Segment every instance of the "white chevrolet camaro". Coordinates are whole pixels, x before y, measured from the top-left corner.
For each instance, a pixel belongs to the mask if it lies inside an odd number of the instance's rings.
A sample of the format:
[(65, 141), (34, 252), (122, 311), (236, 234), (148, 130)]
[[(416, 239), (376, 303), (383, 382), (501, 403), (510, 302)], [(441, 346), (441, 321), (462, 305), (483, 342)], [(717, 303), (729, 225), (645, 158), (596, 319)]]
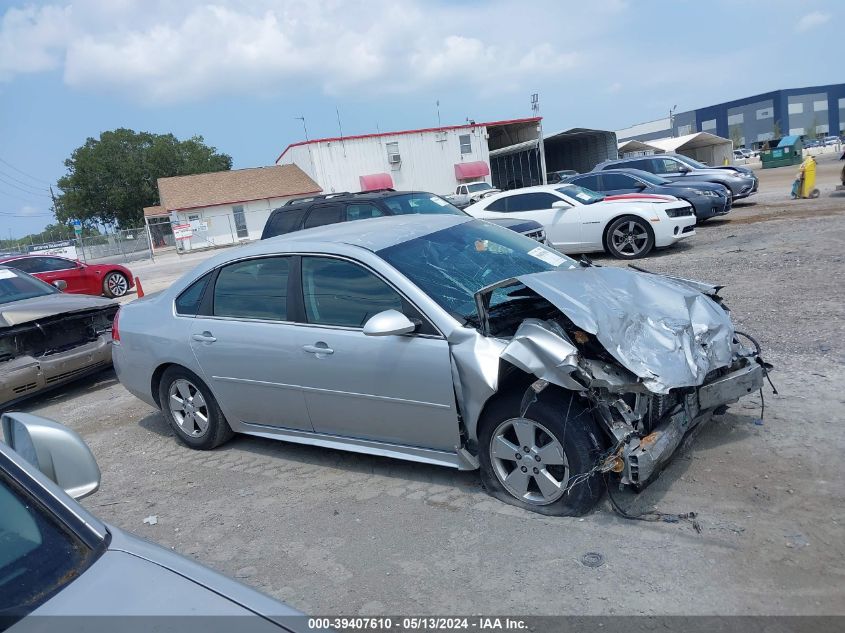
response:
[(693, 208), (688, 203), (669, 196), (638, 194), (608, 197), (585, 188), (570, 184), (536, 186), (508, 191), (489, 196), (463, 210), (471, 216), (481, 219), (519, 218), (536, 221), (544, 226), (548, 241), (557, 249), (568, 254), (604, 251), (620, 259), (633, 259), (645, 256), (654, 248), (666, 247), (695, 234), (696, 219)]

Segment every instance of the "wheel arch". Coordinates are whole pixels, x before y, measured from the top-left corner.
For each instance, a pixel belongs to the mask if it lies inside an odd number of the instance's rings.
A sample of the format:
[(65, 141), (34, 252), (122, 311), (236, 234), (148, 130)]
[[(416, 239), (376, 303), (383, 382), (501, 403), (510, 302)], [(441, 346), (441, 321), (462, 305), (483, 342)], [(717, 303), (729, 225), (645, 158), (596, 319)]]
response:
[(168, 362), (160, 365), (153, 372), (151, 379), (151, 394), (158, 407), (161, 408), (162, 404), (160, 400), (159, 393), (160, 385), (163, 374), (169, 367), (178, 366), (189, 369), (185, 367), (172, 362)]
[(627, 217), (632, 217), (644, 222), (653, 241), (656, 239), (653, 227), (652, 228), (651, 223), (647, 218), (632, 212), (622, 213), (609, 219), (606, 223), (602, 233), (602, 244), (606, 252), (608, 247), (607, 237), (608, 239), (609, 230), (613, 223), (620, 219)]

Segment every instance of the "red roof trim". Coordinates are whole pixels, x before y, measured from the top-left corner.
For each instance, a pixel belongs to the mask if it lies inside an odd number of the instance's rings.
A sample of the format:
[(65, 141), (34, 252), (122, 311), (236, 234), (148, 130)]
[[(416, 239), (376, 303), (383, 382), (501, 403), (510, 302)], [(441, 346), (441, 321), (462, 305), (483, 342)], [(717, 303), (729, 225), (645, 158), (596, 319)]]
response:
[(166, 209), (167, 214), (201, 208), (207, 208), (226, 205), (231, 205), (249, 202), (259, 200), (268, 200), (271, 198), (290, 198), (298, 196), (302, 196), (312, 194), (320, 193), (323, 191), (319, 189), (315, 190), (295, 193), (276, 196), (255, 198), (251, 199), (229, 201), (221, 202), (210, 205), (207, 204), (194, 206), (170, 209)]
[(410, 130), (367, 134), (339, 137), (331, 137), (315, 139), (293, 143), (288, 145), (276, 159), (276, 164), (281, 159), (290, 148), (300, 146), (324, 142), (336, 142), (344, 140), (353, 140), (420, 133), (436, 132), (478, 127), (490, 127), (498, 125), (539, 122), (543, 117), (530, 117), (510, 120), (505, 120), (448, 126), (414, 129)]

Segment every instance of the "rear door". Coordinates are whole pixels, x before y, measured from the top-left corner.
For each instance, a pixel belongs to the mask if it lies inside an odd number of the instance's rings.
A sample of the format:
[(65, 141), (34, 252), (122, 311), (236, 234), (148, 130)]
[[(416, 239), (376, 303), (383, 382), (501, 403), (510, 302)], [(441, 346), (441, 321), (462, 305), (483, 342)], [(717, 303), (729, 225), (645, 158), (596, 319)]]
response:
[(311, 431), (311, 425), (301, 388), (299, 370), (303, 360), (301, 333), (291, 321), (289, 289), (297, 260), (291, 256), (273, 256), (241, 260), (222, 266), (204, 295), (202, 313), (192, 319), (188, 332), (191, 347), (211, 389), (228, 419), (247, 423)]
[[(412, 305), (376, 273), (359, 263), (345, 258), (322, 256), (302, 256), (301, 281), (304, 318), (298, 328), (298, 378), (303, 389), (314, 430), (321, 433), (454, 452), (459, 442), (458, 427), (448, 346), (445, 340)], [(366, 336), (362, 330), (364, 323), (372, 316), (386, 309), (396, 309), (421, 322), (416, 333), (398, 336)]]
[(85, 267), (72, 260), (51, 256), (29, 257), (31, 267), (38, 278), (51, 284), (57, 281), (63, 281), (68, 285), (64, 292), (78, 294), (102, 294), (102, 288), (96, 284), (92, 284), (85, 273)]
[[(486, 211), (496, 211), (498, 217), (519, 218), (535, 221), (543, 225), (549, 240), (557, 248), (564, 252), (577, 252), (583, 244), (581, 227), (582, 217), (582, 207), (574, 205), (549, 192), (526, 192), (526, 193), (504, 196), (496, 199), (486, 207)], [(555, 208), (551, 206), (556, 202), (562, 202), (569, 205), (565, 208)]]

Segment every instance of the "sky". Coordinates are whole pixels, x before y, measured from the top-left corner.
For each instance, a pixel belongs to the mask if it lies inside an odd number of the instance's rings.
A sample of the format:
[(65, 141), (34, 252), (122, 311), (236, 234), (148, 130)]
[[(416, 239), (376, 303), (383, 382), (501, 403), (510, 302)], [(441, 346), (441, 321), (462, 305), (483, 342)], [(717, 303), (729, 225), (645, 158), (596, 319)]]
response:
[(310, 138), (339, 135), (338, 114), (344, 135), (436, 126), (438, 104), (443, 125), (531, 116), (530, 94), (538, 93), (546, 133), (579, 126), (613, 130), (666, 116), (674, 104), (679, 112), (781, 88), (790, 88), (844, 82), (845, 1), (840, 0), (535, 0), (90, 0), (31, 2), (0, 0), (0, 238), (25, 236), (52, 221), (49, 186), (66, 173), (65, 160), (89, 138), (119, 127), (174, 135), (183, 139), (196, 135), (233, 158), (235, 168), (272, 165), (285, 145), (304, 139), (303, 116)]

